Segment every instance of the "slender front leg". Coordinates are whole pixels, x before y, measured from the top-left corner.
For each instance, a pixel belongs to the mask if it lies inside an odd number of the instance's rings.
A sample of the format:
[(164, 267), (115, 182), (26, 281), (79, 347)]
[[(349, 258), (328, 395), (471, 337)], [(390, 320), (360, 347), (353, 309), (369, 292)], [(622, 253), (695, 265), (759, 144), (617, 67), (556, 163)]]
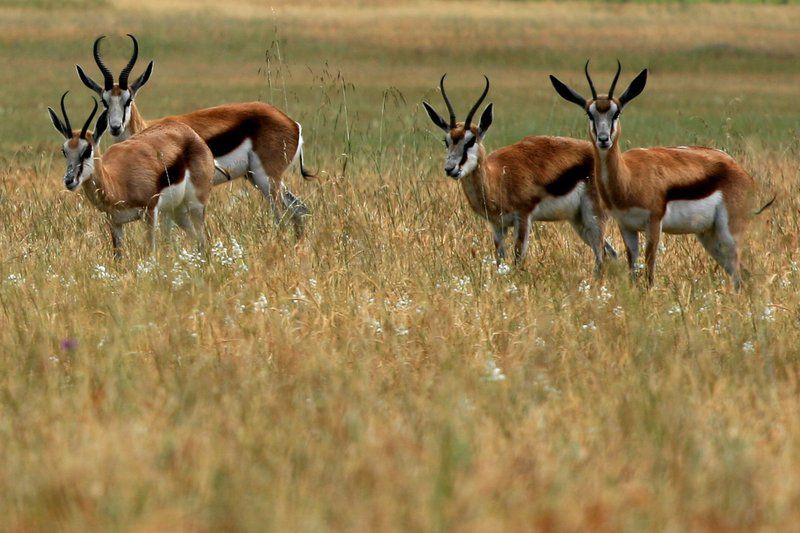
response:
[(530, 220), (530, 215), (527, 213), (523, 214), (517, 215), (515, 222), (516, 232), (515, 255), (515, 266), (519, 267), (522, 263), (528, 247), (530, 232), (531, 221)]
[(111, 232), (113, 252), (113, 255), (116, 260), (122, 259), (122, 244), (124, 236), (124, 230), (122, 225), (114, 223), (113, 220), (109, 220), (109, 224)]
[(157, 241), (158, 219), (158, 207), (157, 207), (147, 209), (145, 213), (145, 218), (148, 228), (147, 233), (147, 237), (151, 247), (151, 255), (156, 255)]
[(634, 278), (636, 270), (636, 264), (639, 254), (639, 242), (638, 233), (627, 229), (620, 226), (620, 231), (622, 235), (626, 251), (631, 277)]
[(662, 231), (661, 220), (660, 215), (651, 217), (648, 229), (648, 235), (645, 254), (646, 258), (648, 288), (654, 285), (656, 262), (657, 253)]
[(507, 231), (507, 227), (501, 226), (503, 225), (492, 224), (493, 232), (493, 239), (495, 247), (496, 260), (499, 263), (505, 260), (506, 256), (504, 245), (504, 239), (506, 235)]

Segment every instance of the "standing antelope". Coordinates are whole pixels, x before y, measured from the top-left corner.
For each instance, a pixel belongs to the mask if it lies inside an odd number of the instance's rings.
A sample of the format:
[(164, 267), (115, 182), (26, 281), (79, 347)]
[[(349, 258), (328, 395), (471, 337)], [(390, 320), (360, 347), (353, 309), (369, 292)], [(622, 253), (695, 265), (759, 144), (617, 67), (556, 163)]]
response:
[(484, 218), (492, 225), (497, 259), (505, 259), (503, 240), (509, 227), (514, 226), (516, 235), (514, 254), (515, 263), (521, 263), (528, 245), (531, 221), (569, 221), (582, 240), (591, 247), (595, 258), (595, 274), (601, 273), (605, 252), (616, 258), (616, 251), (603, 237), (605, 215), (597, 207), (596, 189), (590, 183), (593, 167), (593, 154), (589, 142), (564, 137), (530, 136), (515, 144), (498, 149), (487, 155), (483, 141), (493, 119), (493, 104), (489, 104), (484, 111), (477, 126), (472, 123), (473, 116), (487, 95), (490, 85), (487, 77), (484, 92), (470, 110), (464, 122), (457, 122), (455, 112), (444, 88), (445, 74), (440, 81), (440, 90), (449, 113), (449, 122), (439, 115), (429, 103), (422, 103), (432, 122), (446, 133), (444, 141), (447, 151), (444, 170), (447, 175), (461, 182), (462, 189), (473, 211)]
[[(601, 198), (618, 224), (624, 240), (630, 269), (633, 274), (639, 251), (638, 232), (647, 234), (646, 257), (648, 286), (653, 286), (658, 248), (662, 232), (677, 234), (695, 234), (704, 248), (730, 275), (737, 290), (741, 287), (738, 243), (751, 217), (755, 185), (753, 178), (735, 162), (733, 158), (722, 151), (705, 147), (639, 148), (620, 153), (619, 144), (620, 125), (619, 117), (626, 105), (644, 90), (647, 79), (647, 68), (638, 74), (619, 98), (614, 98), (614, 90), (621, 71), (619, 64), (608, 94), (598, 96), (588, 70), (588, 60), (584, 70), (593, 97), (588, 100), (551, 75), (550, 79), (557, 93), (566, 100), (580, 106), (589, 116), (589, 134), (594, 146), (594, 167)], [(771, 205), (771, 200), (756, 215)]]
[(105, 111), (99, 116), (94, 134), (87, 130), (98, 109), (97, 100), (93, 98), (95, 107), (81, 130), (72, 130), (64, 103), (66, 91), (61, 99), (62, 122), (53, 109), (48, 107), (49, 115), (55, 129), (65, 137), (62, 151), (67, 161), (67, 168), (64, 178), (65, 187), (72, 192), (80, 186), (93, 205), (107, 215), (110, 223), (114, 254), (119, 259), (124, 234), (123, 225), (143, 217), (148, 221), (151, 244), (155, 252), (159, 214), (164, 213), (167, 230), (173, 220), (202, 246), (205, 242), (204, 221), (205, 205), (209, 196), (215, 170), (213, 157), (207, 145), (191, 128), (177, 121), (163, 121), (147, 129), (127, 141), (113, 145), (101, 156), (99, 142), (107, 127), (107, 116)]
[(92, 79), (76, 64), (78, 75), (84, 84), (99, 95), (108, 114), (109, 130), (114, 143), (120, 142), (142, 131), (148, 126), (170, 120), (184, 123), (197, 132), (210, 148), (221, 171), (215, 174), (214, 185), (244, 176), (267, 197), (277, 221), (282, 220), (288, 210), (292, 219), (296, 238), (302, 237), (304, 217), (309, 213), (307, 207), (282, 184), (282, 177), (287, 168), (297, 159), (303, 178), (310, 179), (314, 178), (303, 166), (303, 142), (301, 125), (273, 106), (258, 102), (228, 104), (146, 122), (140, 114), (134, 101), (136, 94), (149, 79), (153, 69), (153, 61), (149, 62), (144, 72), (130, 84), (129, 77), (138, 57), (138, 43), (135, 36), (128, 34), (134, 44), (132, 57), (121, 72), (116, 84), (110, 69), (104, 64), (99, 51), (99, 45), (104, 36), (98, 37), (93, 46), (94, 59), (104, 78), (103, 88)]

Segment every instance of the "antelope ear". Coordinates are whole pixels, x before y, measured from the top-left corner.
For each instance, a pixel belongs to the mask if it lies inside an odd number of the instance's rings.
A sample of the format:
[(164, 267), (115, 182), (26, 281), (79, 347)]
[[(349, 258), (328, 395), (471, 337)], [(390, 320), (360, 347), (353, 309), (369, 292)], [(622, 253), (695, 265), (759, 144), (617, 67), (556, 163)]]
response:
[(586, 109), (587, 100), (582, 96), (552, 75), (548, 76), (552, 84), (558, 94), (564, 99), (577, 105), (583, 109)]
[(478, 133), (482, 139), (491, 125), (493, 121), (493, 103), (490, 103), (486, 108), (482, 114), (480, 120)]
[(145, 70), (130, 86), (130, 91), (134, 94), (144, 85), (148, 82), (153, 70), (154, 62), (151, 60)]
[(445, 132), (449, 132), (450, 128), (447, 122), (435, 111), (431, 105), (423, 101), (423, 106), (428, 115), (430, 119), (434, 124)]
[(60, 133), (67, 139), (71, 138), (71, 132), (67, 132), (66, 128), (58, 117), (56, 113), (52, 108), (48, 107), (48, 111), (50, 119), (55, 129)]
[(87, 75), (80, 65), (76, 65), (76, 69), (79, 77), (86, 87), (95, 92), (102, 97), (103, 89), (94, 81)]
[(648, 70), (644, 69), (638, 74), (619, 98), (620, 105), (623, 109), (626, 104), (638, 96), (644, 90), (647, 80)]
[(98, 118), (96, 124), (93, 136), (94, 142), (95, 145), (99, 145), (100, 141), (106, 130), (108, 125), (107, 118), (107, 112), (105, 109)]

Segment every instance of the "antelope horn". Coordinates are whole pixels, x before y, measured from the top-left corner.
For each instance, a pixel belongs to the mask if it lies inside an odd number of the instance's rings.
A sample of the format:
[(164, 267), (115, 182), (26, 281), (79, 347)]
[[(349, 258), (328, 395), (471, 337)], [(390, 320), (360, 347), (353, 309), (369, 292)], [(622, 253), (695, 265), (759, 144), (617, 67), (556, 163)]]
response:
[(587, 59), (585, 66), (585, 73), (587, 80), (589, 84), (593, 99), (597, 99), (597, 93), (594, 85), (588, 70), (589, 60)]
[(133, 53), (131, 58), (125, 68), (121, 72), (119, 79), (119, 85), (121, 89), (126, 90), (128, 89), (128, 78), (132, 69), (137, 61), (138, 55), (138, 42), (134, 36), (130, 34), (127, 34), (133, 42)]
[(619, 60), (617, 58), (618, 67), (616, 73), (609, 90), (608, 97), (609, 99), (613, 98), (613, 95), (615, 88), (617, 82), (621, 72), (621, 64)]
[(101, 57), (99, 50), (99, 45), (101, 40), (105, 38), (105, 36), (100, 36), (95, 41), (93, 50), (94, 52), (94, 57), (97, 65), (103, 75), (104, 79), (104, 90), (111, 90), (113, 87), (113, 75), (109, 69), (104, 63)]
[(490, 83), (486, 74), (484, 77), (486, 82), (485, 87), (483, 92), (477, 101), (473, 106), (469, 112), (465, 120), (465, 130), (470, 130), (471, 121), (475, 113), (485, 98), (488, 93), (490, 87)]
[(94, 103), (94, 107), (89, 117), (85, 123), (81, 131), (80, 138), (84, 139), (86, 138), (86, 134), (91, 123), (98, 109), (98, 102), (96, 98), (92, 97)]

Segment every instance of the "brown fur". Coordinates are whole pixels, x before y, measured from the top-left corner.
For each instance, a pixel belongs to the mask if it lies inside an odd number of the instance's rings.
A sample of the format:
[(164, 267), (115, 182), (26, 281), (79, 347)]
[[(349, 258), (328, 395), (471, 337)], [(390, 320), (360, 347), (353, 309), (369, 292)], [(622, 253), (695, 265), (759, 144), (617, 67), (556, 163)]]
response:
[[(632, 149), (620, 154), (619, 145), (621, 126), (617, 122), (617, 131), (613, 144), (606, 154), (608, 182), (602, 181), (602, 164), (601, 153), (594, 143), (596, 182), (603, 201), (610, 208), (621, 211), (631, 208), (643, 208), (651, 212), (650, 228), (647, 233), (646, 259), (649, 285), (654, 284), (655, 266), (661, 223), (666, 211), (667, 202), (677, 200), (699, 200), (720, 190), (728, 215), (728, 229), (736, 242), (753, 214), (754, 180), (732, 157), (720, 151), (705, 147)], [(738, 254), (734, 282), (738, 285)], [(595, 103), (598, 110), (603, 99), (598, 99)], [(631, 254), (629, 249), (629, 261), (633, 270)], [(593, 131), (589, 127), (590, 137), (594, 140)], [(608, 99), (604, 100), (608, 111)]]
[[(526, 219), (543, 199), (569, 194), (579, 182), (589, 182), (586, 191), (595, 207), (599, 204), (597, 192), (590, 179), (593, 169), (593, 154), (591, 144), (585, 141), (562, 137), (540, 136), (529, 136), (516, 143), (496, 150), (487, 154), (482, 142), (478, 142), (478, 162), (474, 171), (460, 180), (462, 188), (473, 211), (497, 227), (507, 225), (503, 220), (503, 215), (518, 214), (521, 219)], [(526, 224), (517, 240), (515, 259), (519, 261), (529, 229)], [(450, 131), (451, 140), (456, 141), (462, 139), (465, 134), (463, 123), (458, 123), (456, 128)], [(600, 227), (599, 250), (603, 249), (603, 228), (605, 217), (601, 208), (596, 210)], [(478, 135), (477, 127), (473, 126), (472, 133)], [(601, 258), (596, 266), (599, 272)]]
[[(87, 133), (86, 140), (94, 146), (94, 171), (91, 177), (84, 182), (83, 190), (88, 198), (96, 207), (109, 215), (115, 255), (121, 256), (121, 242), (115, 230), (121, 232), (121, 225), (131, 220), (126, 219), (124, 213), (130, 210), (140, 210), (150, 223), (152, 232), (153, 213), (161, 193), (166, 187), (179, 183), (186, 178), (186, 171), (190, 171), (190, 179), (199, 202), (204, 206), (209, 198), (215, 169), (213, 157), (207, 145), (193, 130), (184, 124), (173, 121), (164, 121), (143, 131), (129, 140), (113, 145), (103, 155), (94, 141), (92, 132)], [(204, 238), (201, 227), (194, 230), (201, 232), (196, 237), (202, 245)], [(80, 132), (76, 131), (70, 141), (77, 145)]]

